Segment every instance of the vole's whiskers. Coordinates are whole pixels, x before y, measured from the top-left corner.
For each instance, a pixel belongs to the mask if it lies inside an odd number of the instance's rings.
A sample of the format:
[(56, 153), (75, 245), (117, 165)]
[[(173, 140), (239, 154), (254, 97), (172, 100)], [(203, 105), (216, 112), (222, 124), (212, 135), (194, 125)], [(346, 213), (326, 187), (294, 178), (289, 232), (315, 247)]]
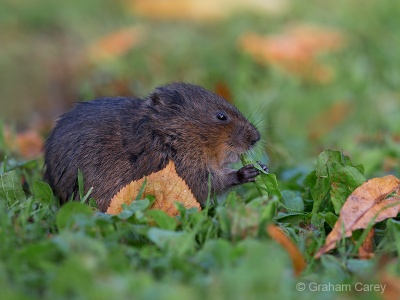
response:
[(269, 103), (265, 103), (267, 104), (259, 105), (258, 105), (252, 109), (252, 111), (248, 114), (247, 118), (252, 124), (256, 126), (262, 122), (267, 114), (266, 110)]
[(264, 149), (268, 149), (271, 152), (275, 154), (277, 153), (277, 149), (275, 145), (271, 143), (267, 142), (265, 142)]
[(255, 115), (259, 113), (258, 107), (254, 107), (251, 112), (247, 115), (247, 119), (250, 121), (254, 121), (257, 116), (257, 118), (260, 116)]

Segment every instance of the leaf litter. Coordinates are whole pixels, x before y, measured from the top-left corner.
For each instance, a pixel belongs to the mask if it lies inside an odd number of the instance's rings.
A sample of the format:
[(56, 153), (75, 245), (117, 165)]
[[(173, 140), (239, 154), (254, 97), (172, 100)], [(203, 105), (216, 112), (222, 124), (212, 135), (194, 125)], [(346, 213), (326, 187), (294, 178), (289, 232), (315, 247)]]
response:
[(381, 178), (374, 178), (367, 181), (359, 187), (348, 197), (341, 210), (339, 218), (334, 226), (333, 230), (329, 234), (326, 239), (325, 243), (314, 256), (318, 258), (323, 254), (328, 252), (336, 247), (336, 243), (344, 237), (350, 237), (355, 230), (367, 228), (371, 223), (373, 224), (384, 220), (390, 218), (396, 217), (400, 209), (400, 180), (391, 174)]

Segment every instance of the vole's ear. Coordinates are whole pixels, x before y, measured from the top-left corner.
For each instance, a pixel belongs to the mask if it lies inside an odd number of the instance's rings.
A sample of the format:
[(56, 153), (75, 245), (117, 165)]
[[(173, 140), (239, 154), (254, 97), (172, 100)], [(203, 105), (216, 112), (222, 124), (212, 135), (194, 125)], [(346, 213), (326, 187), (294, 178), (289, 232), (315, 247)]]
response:
[(160, 106), (173, 107), (178, 108), (184, 104), (184, 99), (183, 97), (178, 91), (169, 89), (166, 87), (159, 87), (155, 89), (155, 90), (150, 96), (150, 100), (153, 106)]

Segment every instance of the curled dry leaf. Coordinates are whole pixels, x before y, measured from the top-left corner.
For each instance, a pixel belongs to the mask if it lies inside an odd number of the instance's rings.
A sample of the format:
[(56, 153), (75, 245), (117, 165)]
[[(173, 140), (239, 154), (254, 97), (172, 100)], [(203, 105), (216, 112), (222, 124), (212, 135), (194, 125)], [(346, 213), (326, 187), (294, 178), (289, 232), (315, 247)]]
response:
[(367, 228), (370, 222), (376, 223), (389, 218), (395, 217), (398, 213), (400, 209), (400, 180), (393, 175), (389, 175), (381, 178), (374, 178), (367, 181), (355, 190), (347, 199), (340, 212), (340, 216), (332, 230), (327, 237), (325, 244), (320, 248), (314, 257), (318, 258), (323, 254), (335, 248), (337, 241), (341, 240), (343, 236), (347, 237), (351, 236), (354, 230)]
[(287, 251), (291, 258), (293, 265), (295, 276), (299, 276), (301, 272), (305, 269), (306, 265), (305, 260), (302, 254), (297, 247), (286, 235), (280, 228), (273, 224), (269, 224), (267, 227), (267, 231), (271, 238), (280, 244)]
[(135, 200), (146, 178), (147, 183), (144, 189), (142, 196), (150, 195), (154, 195), (156, 199), (151, 208), (162, 210), (173, 217), (179, 213), (174, 203), (177, 201), (182, 203), (187, 208), (197, 207), (200, 211), (200, 206), (185, 182), (176, 172), (174, 163), (171, 161), (164, 169), (146, 176), (139, 180), (133, 181), (120, 190), (112, 199), (110, 205), (107, 210), (107, 213), (112, 214), (119, 214), (122, 210), (122, 205), (125, 204), (129, 205), (133, 201)]

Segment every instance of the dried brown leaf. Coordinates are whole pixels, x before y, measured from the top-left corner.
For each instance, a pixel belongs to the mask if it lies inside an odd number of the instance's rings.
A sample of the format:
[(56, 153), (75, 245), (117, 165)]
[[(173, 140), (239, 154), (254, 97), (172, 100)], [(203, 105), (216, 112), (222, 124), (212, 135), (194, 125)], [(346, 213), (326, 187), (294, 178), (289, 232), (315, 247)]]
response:
[(174, 163), (171, 160), (168, 165), (163, 169), (157, 172), (144, 177), (139, 180), (133, 181), (120, 190), (112, 199), (110, 205), (107, 210), (107, 213), (112, 214), (117, 214), (121, 212), (123, 204), (130, 204), (137, 196), (146, 178), (147, 183), (143, 192), (143, 198), (147, 195), (154, 195), (156, 199), (151, 208), (162, 210), (173, 217), (179, 213), (174, 203), (177, 201), (182, 203), (187, 208), (197, 207), (200, 211), (200, 206), (185, 182), (176, 172)]
[[(316, 255), (316, 258), (329, 251), (335, 248), (336, 242), (343, 238), (343, 236), (347, 237), (351, 236), (353, 231), (357, 229), (363, 229), (367, 227), (370, 222), (376, 223), (389, 218), (395, 217), (398, 213), (400, 209), (400, 180), (393, 175), (389, 175), (381, 178), (374, 178), (367, 181), (353, 192), (347, 199), (340, 212), (340, 216), (332, 230), (327, 237), (325, 244), (319, 250)], [(387, 198), (387, 196), (395, 192), (394, 196)]]

